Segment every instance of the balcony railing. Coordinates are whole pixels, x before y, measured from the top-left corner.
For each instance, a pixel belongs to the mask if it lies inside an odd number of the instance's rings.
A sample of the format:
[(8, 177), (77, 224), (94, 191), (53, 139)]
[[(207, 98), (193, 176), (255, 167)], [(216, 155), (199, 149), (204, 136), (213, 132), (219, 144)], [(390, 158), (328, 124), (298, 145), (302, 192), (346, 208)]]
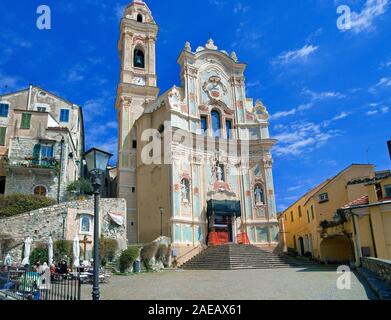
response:
[(59, 168), (59, 161), (54, 158), (35, 159), (33, 158), (26, 157), (25, 159), (16, 159), (18, 160), (11, 159), (7, 159), (7, 166), (15, 168), (15, 167), (19, 168), (40, 169), (48, 169), (55, 170)]

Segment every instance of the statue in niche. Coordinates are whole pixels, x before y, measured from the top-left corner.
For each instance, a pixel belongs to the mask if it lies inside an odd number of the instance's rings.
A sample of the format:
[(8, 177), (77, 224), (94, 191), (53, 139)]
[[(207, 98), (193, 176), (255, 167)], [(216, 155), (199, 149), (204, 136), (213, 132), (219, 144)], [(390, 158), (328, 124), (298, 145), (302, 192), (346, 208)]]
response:
[(222, 181), (226, 180), (224, 178), (224, 166), (219, 164), (218, 164), (216, 168), (216, 176), (218, 181)]
[(183, 202), (189, 202), (190, 198), (189, 181), (186, 179), (182, 179), (181, 186), (182, 203)]
[(263, 205), (264, 203), (264, 193), (262, 187), (258, 185), (256, 185), (254, 192), (255, 197), (255, 201), (256, 205)]

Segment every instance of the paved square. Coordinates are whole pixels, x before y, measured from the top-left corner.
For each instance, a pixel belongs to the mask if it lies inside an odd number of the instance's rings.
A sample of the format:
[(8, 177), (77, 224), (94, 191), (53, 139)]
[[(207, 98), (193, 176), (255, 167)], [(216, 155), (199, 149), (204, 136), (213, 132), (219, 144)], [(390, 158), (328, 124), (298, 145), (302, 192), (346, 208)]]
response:
[[(362, 282), (352, 273), (352, 282), (350, 290), (338, 290), (336, 286), (337, 280), (340, 275), (336, 273), (336, 268), (329, 266), (306, 267), (302, 268), (263, 270), (213, 271), (168, 271), (128, 276), (115, 276), (111, 278), (110, 283), (101, 285), (101, 300), (108, 300), (221, 300), (240, 299), (238, 300), (361, 300), (376, 299), (375, 295), (363, 280)], [(91, 299), (91, 285), (83, 285), (82, 294), (83, 299)]]

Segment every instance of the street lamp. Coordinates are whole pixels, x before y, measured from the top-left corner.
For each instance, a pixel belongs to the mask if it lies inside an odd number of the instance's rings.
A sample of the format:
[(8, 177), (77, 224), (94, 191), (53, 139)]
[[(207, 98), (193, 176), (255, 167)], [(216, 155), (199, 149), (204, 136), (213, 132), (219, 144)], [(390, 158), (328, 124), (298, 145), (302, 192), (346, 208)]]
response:
[(94, 246), (93, 259), (94, 263), (93, 274), (93, 287), (92, 296), (93, 300), (99, 300), (100, 296), (99, 287), (99, 271), (100, 267), (99, 254), (99, 211), (100, 191), (101, 183), (100, 176), (106, 172), (107, 165), (110, 158), (112, 154), (106, 152), (95, 148), (92, 148), (84, 154), (88, 172), (90, 173), (94, 190)]
[(161, 230), (160, 235), (162, 238), (163, 234), (163, 217), (164, 209), (165, 208), (161, 207), (158, 209), (160, 210), (161, 220)]
[(61, 215), (62, 215), (63, 223), (62, 239), (65, 240), (65, 223), (67, 215), (67, 211), (63, 211)]

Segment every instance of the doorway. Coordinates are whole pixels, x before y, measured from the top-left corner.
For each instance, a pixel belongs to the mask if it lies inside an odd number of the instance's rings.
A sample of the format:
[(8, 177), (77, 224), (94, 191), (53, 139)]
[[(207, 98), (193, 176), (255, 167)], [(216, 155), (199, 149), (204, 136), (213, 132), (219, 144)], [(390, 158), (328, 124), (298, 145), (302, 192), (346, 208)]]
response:
[(303, 237), (300, 237), (299, 240), (300, 251), (300, 255), (303, 256), (305, 255), (305, 248), (304, 241)]

